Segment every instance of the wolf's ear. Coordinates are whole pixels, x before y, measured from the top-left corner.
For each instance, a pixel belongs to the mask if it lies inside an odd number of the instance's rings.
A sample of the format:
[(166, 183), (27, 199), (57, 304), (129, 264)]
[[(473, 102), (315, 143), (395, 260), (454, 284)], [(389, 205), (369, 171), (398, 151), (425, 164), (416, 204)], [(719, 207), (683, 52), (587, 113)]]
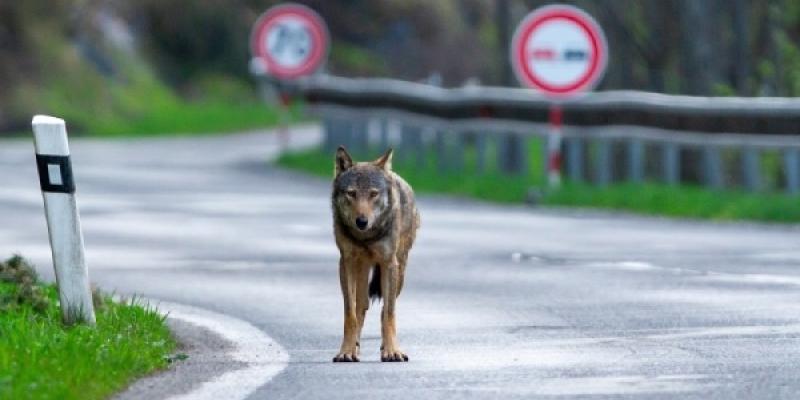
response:
[(373, 162), (377, 166), (387, 171), (391, 171), (392, 165), (392, 161), (393, 149), (389, 148), (383, 155)]
[(336, 153), (335, 162), (335, 176), (337, 176), (344, 172), (353, 166), (353, 160), (349, 154), (343, 146), (339, 146)]

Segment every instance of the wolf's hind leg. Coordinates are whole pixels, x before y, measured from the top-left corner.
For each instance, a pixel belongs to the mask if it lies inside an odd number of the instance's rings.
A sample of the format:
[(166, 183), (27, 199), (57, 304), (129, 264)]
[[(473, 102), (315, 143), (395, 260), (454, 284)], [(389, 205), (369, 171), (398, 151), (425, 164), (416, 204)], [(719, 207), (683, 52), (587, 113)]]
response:
[(408, 361), (408, 356), (399, 349), (396, 336), (396, 330), (395, 307), (399, 281), (399, 266), (396, 258), (393, 258), (391, 262), (387, 265), (382, 265), (381, 278), (381, 288), (384, 301), (381, 318), (382, 326), (382, 340), (381, 361), (398, 362)]
[(410, 244), (406, 242), (403, 242), (398, 250), (397, 258), (398, 266), (398, 283), (396, 297), (398, 297), (402, 291), (404, 284), (404, 279), (406, 267), (408, 259), (408, 255), (410, 248)]

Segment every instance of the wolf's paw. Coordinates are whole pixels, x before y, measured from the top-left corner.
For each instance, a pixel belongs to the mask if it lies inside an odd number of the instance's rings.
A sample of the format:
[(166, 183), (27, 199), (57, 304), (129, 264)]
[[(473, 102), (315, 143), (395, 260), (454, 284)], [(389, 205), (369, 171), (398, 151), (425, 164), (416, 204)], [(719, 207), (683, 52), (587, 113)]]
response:
[(333, 358), (333, 362), (359, 362), (360, 360), (358, 356), (356, 351), (343, 351), (338, 354)]
[(407, 362), (409, 359), (407, 355), (398, 349), (390, 350), (385, 350), (382, 345), (381, 358), (381, 362)]

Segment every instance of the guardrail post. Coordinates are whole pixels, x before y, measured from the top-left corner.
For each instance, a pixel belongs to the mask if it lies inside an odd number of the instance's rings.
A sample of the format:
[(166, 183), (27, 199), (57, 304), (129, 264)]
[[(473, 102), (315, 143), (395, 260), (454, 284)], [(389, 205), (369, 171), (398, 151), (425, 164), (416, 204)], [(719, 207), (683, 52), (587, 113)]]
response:
[(487, 136), (484, 132), (475, 133), (476, 161), (476, 173), (482, 174), (486, 172), (487, 140)]
[(347, 122), (340, 118), (331, 118), (329, 122), (331, 131), (332, 142), (334, 149), (339, 146), (345, 146), (349, 151), (351, 148), (351, 144), (349, 140), (348, 133), (346, 127)]
[[(508, 146), (508, 141), (514, 140), (508, 135), (504, 133), (500, 134), (496, 134), (492, 135), (495, 146), (495, 166), (498, 172), (505, 174), (509, 174), (511, 172), (506, 170), (508, 159), (511, 157), (510, 152), (511, 146)], [(484, 165), (484, 169), (488, 169), (486, 165)]]
[(62, 119), (37, 114), (32, 120), (37, 166), (44, 204), (53, 261), (58, 289), (63, 322), (67, 324), (82, 322), (92, 325), (96, 323), (86, 261), (84, 253), (84, 244), (77, 204), (65, 123)]
[(526, 170), (527, 160), (527, 150), (524, 138), (517, 134), (510, 133), (503, 136), (498, 144), (498, 165), (501, 171), (510, 174), (520, 174)]
[(389, 122), (388, 118), (380, 118), (379, 125), (380, 129), (379, 144), (379, 150), (381, 153), (385, 151), (389, 148)]
[(435, 131), (435, 149), (436, 165), (437, 171), (441, 174), (447, 172), (448, 168), (448, 160), (447, 143), (446, 141), (448, 132), (440, 128)]
[(664, 142), (662, 150), (663, 181), (669, 185), (676, 185), (680, 183), (680, 150), (677, 144), (669, 142)]
[(347, 148), (356, 158), (360, 158), (360, 152), (358, 136), (358, 123), (351, 118), (349, 118), (343, 123), (346, 128), (348, 145)]
[(451, 166), (455, 172), (464, 171), (466, 174), (465, 167), (465, 137), (466, 133), (463, 131), (455, 132), (455, 139), (454, 148), (452, 151), (450, 159), (451, 161)]
[(570, 179), (575, 182), (579, 182), (583, 180), (583, 147), (581, 138), (573, 136), (573, 137), (566, 138), (566, 142), (567, 158), (566, 156), (567, 165), (566, 165)]
[(327, 153), (332, 153), (336, 149), (337, 145), (334, 139), (334, 134), (332, 126), (332, 120), (326, 115), (322, 115), (322, 126), (324, 133), (325, 138), (323, 150)]
[(707, 146), (703, 148), (703, 167), (704, 171), (705, 185), (714, 189), (721, 189), (723, 186), (723, 181), (722, 164), (719, 149), (715, 146)]
[(641, 183), (644, 177), (644, 145), (642, 141), (634, 138), (628, 140), (628, 179), (632, 182), (637, 183)]
[(348, 144), (345, 139), (343, 127), (343, 124), (341, 120), (337, 118), (331, 118), (331, 131), (333, 135), (333, 141), (335, 147), (342, 145), (347, 146)]
[(611, 151), (611, 144), (609, 140), (604, 138), (596, 139), (596, 156), (594, 161), (596, 174), (595, 176), (596, 184), (600, 186), (605, 186), (611, 183), (612, 164)]
[(742, 150), (742, 160), (743, 174), (745, 186), (749, 191), (758, 191), (761, 187), (761, 179), (760, 156), (758, 149), (751, 147), (747, 147)]
[(424, 169), (427, 164), (427, 156), (425, 147), (424, 142), (424, 133), (423, 128), (417, 127), (414, 131), (413, 140), (414, 148), (414, 152), (416, 156), (416, 168)]
[(354, 144), (353, 149), (355, 154), (357, 154), (359, 158), (361, 158), (367, 155), (369, 151), (368, 132), (368, 120), (365, 118), (358, 118), (351, 121), (352, 133)]
[(410, 144), (411, 138), (413, 128), (409, 125), (401, 121), (400, 134), (400, 142), (398, 147), (400, 148), (399, 157), (396, 158), (401, 162), (406, 163), (411, 159), (411, 148)]
[(414, 160), (414, 167), (421, 168), (425, 166), (425, 151), (422, 136), (421, 128), (407, 124), (403, 124), (401, 131), (401, 148), (403, 154), (401, 158), (404, 162), (408, 162)]
[(354, 152), (356, 151), (355, 129), (355, 125), (353, 121), (348, 119), (343, 119), (340, 121), (343, 139), (343, 142), (346, 143), (345, 147)]
[(521, 172), (527, 177), (530, 173), (530, 137), (519, 135), (520, 141), (520, 149), (521, 158), (520, 162)]
[(337, 147), (344, 144), (341, 140), (340, 127), (338, 126), (338, 122), (336, 118), (328, 117), (327, 120), (326, 129), (328, 132), (328, 136), (331, 147), (330, 152), (334, 152)]
[(800, 151), (796, 148), (790, 148), (783, 151), (784, 174), (786, 182), (786, 191), (791, 194), (796, 194), (800, 193)]

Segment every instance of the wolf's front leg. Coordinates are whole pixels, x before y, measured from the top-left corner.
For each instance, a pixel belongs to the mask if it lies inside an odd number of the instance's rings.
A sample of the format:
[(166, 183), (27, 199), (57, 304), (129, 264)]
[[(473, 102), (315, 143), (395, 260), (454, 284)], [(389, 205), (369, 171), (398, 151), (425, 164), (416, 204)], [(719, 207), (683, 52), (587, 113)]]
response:
[(339, 353), (333, 358), (333, 362), (358, 362), (358, 322), (356, 312), (356, 291), (357, 269), (355, 263), (351, 260), (345, 261), (343, 257), (340, 261), (340, 280), (344, 303), (344, 331), (342, 343)]
[(395, 258), (387, 265), (381, 265), (381, 288), (384, 300), (381, 319), (382, 325), (382, 337), (381, 360), (385, 362), (399, 362), (408, 361), (408, 356), (400, 350), (397, 341), (396, 330), (395, 306), (399, 284), (399, 266)]
[(366, 313), (369, 307), (369, 295), (368, 291), (369, 287), (369, 277), (370, 267), (360, 267), (357, 273), (356, 292), (356, 303), (357, 323), (358, 327), (357, 332), (357, 349), (360, 355), (360, 342)]

